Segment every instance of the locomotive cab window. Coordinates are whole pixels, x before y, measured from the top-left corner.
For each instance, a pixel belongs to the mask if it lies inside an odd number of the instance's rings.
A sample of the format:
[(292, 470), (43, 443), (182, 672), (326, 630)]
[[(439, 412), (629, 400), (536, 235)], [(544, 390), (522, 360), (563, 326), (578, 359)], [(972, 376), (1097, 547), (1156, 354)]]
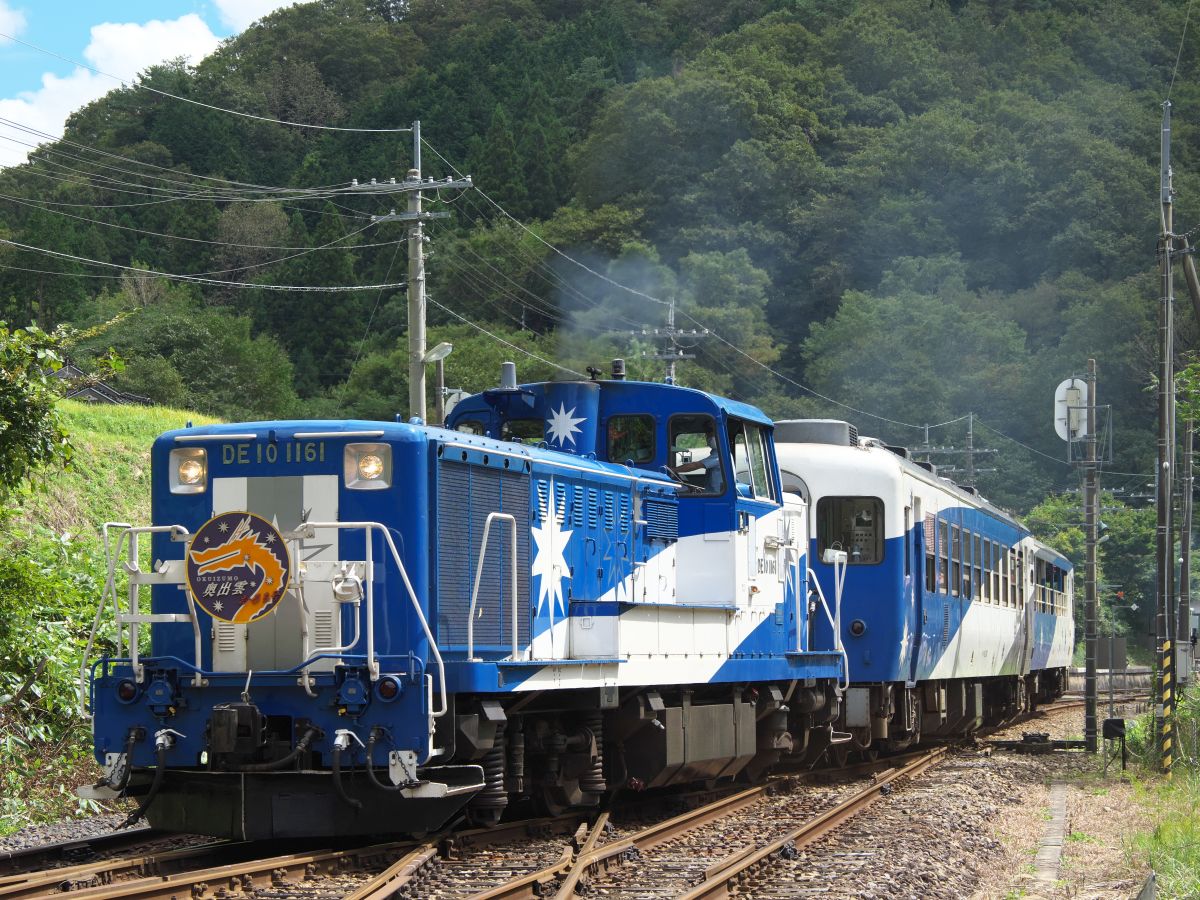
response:
[(607, 457), (610, 462), (619, 463), (631, 462), (636, 465), (653, 462), (655, 455), (655, 423), (653, 417), (648, 415), (623, 415), (610, 417), (607, 424)]
[(739, 493), (743, 496), (772, 501), (776, 501), (774, 480), (771, 473), (765, 446), (765, 436), (763, 427), (746, 422), (734, 421), (729, 426), (730, 443), (733, 450), (735, 476)]
[(884, 505), (880, 499), (871, 497), (824, 497), (817, 502), (818, 557), (822, 558), (826, 549), (846, 550), (849, 565), (872, 565), (882, 562), (884, 550)]
[(476, 435), (483, 435), (485, 431), (484, 423), (477, 420), (463, 420), (456, 425), (455, 430), (461, 433)]
[(693, 496), (698, 494), (712, 495), (725, 493), (726, 484), (725, 469), (715, 421), (711, 415), (698, 414), (672, 416), (669, 426), (668, 466), (676, 479), (694, 490), (687, 494)]
[(543, 441), (545, 422), (540, 418), (523, 418), (521, 419), (506, 419), (501, 425), (501, 439), (504, 440), (525, 443)]

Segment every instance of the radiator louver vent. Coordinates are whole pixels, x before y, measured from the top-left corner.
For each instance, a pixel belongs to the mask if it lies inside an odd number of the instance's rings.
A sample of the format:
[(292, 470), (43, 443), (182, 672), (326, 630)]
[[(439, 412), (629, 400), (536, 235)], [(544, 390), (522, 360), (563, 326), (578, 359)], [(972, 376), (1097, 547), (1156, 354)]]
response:
[(219, 653), (230, 653), (235, 652), (238, 648), (237, 642), (239, 638), (243, 633), (237, 625), (230, 623), (224, 623), (216, 622), (217, 640), (217, 649)]
[(333, 647), (337, 644), (334, 634), (334, 612), (330, 610), (317, 610), (313, 612), (314, 625), (313, 646), (318, 648)]
[(674, 541), (678, 539), (678, 507), (676, 503), (657, 499), (645, 499), (642, 504), (642, 510), (646, 523), (646, 534), (648, 538), (666, 541)]
[[(442, 646), (466, 644), (467, 616), (484, 525), (489, 512), (505, 512), (515, 516), (518, 544), (518, 642), (522, 647), (529, 643), (530, 513), (530, 491), (535, 489), (537, 517), (544, 522), (549, 508), (549, 482), (539, 481), (534, 488), (528, 474), (442, 459), (438, 473), (437, 565), (438, 573), (438, 641)], [(474, 633), (476, 646), (507, 647), (511, 640), (510, 555), (510, 525), (498, 520), (491, 527), (479, 594)], [(556, 519), (569, 522), (570, 510), (561, 484), (555, 483)]]

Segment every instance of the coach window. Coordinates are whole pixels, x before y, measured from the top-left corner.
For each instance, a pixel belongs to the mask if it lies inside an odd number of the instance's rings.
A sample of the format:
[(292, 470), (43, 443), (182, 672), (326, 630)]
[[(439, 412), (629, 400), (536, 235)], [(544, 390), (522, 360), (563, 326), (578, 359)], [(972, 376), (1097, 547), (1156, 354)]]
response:
[(948, 592), (950, 581), (949, 576), (950, 526), (948, 522), (941, 521), (938, 530), (939, 538), (938, 550), (939, 560), (939, 590), (944, 593)]
[(977, 595), (982, 599), (986, 599), (986, 587), (983, 578), (982, 541), (981, 537), (977, 532), (973, 536), (973, 548), (974, 584)]
[(677, 479), (695, 490), (690, 496), (698, 494), (713, 495), (725, 493), (726, 482), (714, 417), (701, 414), (673, 415), (669, 424), (668, 466)]
[(846, 550), (850, 565), (872, 565), (882, 562), (884, 547), (883, 523), (884, 507), (881, 499), (870, 497), (826, 497), (819, 500), (817, 506), (818, 558), (822, 559), (826, 549)]
[(1001, 548), (998, 542), (991, 542), (992, 552), (991, 558), (992, 566), (991, 578), (993, 599), (998, 604), (1003, 604), (1004, 598), (1001, 592)]
[(986, 540), (982, 542), (982, 565), (983, 577), (981, 583), (981, 593), (982, 599), (986, 602), (992, 602), (994, 595), (991, 583), (992, 569), (991, 542)]
[(607, 457), (610, 462), (622, 464), (630, 461), (636, 465), (652, 462), (655, 457), (655, 423), (653, 417), (648, 415), (624, 415), (609, 417), (607, 425)]
[(1010, 606), (1009, 580), (1010, 564), (1010, 551), (1005, 547), (999, 547), (1000, 555), (998, 564), (1000, 583), (1000, 600), (1002, 606)]
[(925, 586), (927, 591), (932, 592), (937, 590), (938, 577), (937, 572), (936, 549), (937, 519), (932, 514), (928, 514), (924, 520), (925, 558)]
[(962, 533), (963, 537), (962, 543), (963, 579), (963, 596), (968, 599), (974, 598), (973, 590), (975, 586), (972, 580), (972, 562), (971, 558), (972, 536), (969, 530), (963, 529)]
[(544, 438), (544, 421), (540, 418), (522, 418), (520, 419), (506, 419), (501, 425), (501, 439), (520, 443), (541, 442)]
[(959, 596), (962, 588), (962, 537), (960, 527), (951, 525), (951, 546), (950, 550), (951, 562), (950, 592), (952, 596)]

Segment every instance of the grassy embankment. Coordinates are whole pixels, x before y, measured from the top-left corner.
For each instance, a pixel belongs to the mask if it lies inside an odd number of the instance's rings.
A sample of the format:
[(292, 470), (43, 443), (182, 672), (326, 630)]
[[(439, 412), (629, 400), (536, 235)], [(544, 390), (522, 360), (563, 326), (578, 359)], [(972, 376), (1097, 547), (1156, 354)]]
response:
[(1157, 874), (1157, 896), (1164, 898), (1200, 898), (1200, 685), (1196, 685), (1180, 699), (1176, 707), (1174, 767), (1173, 778), (1169, 782), (1157, 774), (1161, 760), (1153, 738), (1153, 716), (1148, 713), (1136, 722), (1129, 736), (1129, 748), (1138, 758), (1146, 776), (1140, 785), (1140, 801), (1153, 810), (1158, 823), (1151, 832), (1137, 835), (1133, 840), (1131, 850), (1142, 855)]
[(79, 662), (105, 578), (99, 526), (106, 521), (147, 522), (149, 518), (149, 448), (159, 433), (192, 421), (212, 421), (183, 411), (158, 408), (98, 406), (63, 401), (60, 408), (77, 451), (69, 468), (44, 473), (0, 512), (0, 835), (34, 822), (87, 812), (91, 808), (74, 798), (73, 787), (96, 776), (90, 755), (90, 724), (79, 715), (75, 686)]

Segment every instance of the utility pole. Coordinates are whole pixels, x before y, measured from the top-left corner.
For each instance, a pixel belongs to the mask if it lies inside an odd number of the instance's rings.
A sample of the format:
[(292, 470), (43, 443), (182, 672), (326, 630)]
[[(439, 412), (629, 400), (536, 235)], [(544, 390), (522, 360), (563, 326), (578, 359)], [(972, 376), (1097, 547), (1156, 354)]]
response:
[[(1097, 696), (1096, 673), (1097, 629), (1097, 564), (1099, 504), (1096, 423), (1096, 360), (1090, 358), (1087, 365), (1087, 384), (1085, 484), (1086, 576), (1085, 623), (1085, 745), (1088, 752), (1096, 752), (1098, 748), (1097, 735)], [(1112, 664), (1110, 659), (1109, 679), (1112, 680)]]
[(692, 341), (692, 346), (711, 335), (708, 329), (677, 329), (675, 325), (675, 297), (669, 300), (666, 328), (656, 328), (644, 327), (639, 331), (628, 332), (634, 336), (666, 338), (666, 346), (653, 352), (643, 354), (646, 358), (665, 361), (664, 381), (668, 384), (676, 384), (676, 363), (682, 360), (695, 358), (693, 354), (684, 351), (688, 347), (681, 342), (685, 339)]
[(1193, 457), (1194, 421), (1189, 418), (1185, 420), (1182, 465), (1180, 544), (1181, 559), (1178, 584), (1178, 612), (1176, 630), (1179, 663), (1177, 669), (1177, 681), (1181, 688), (1190, 683), (1194, 663), (1189, 637), (1191, 629), (1190, 564), (1193, 506)]
[(977, 474), (995, 473), (996, 468), (976, 468), (976, 456), (994, 455), (998, 452), (996, 449), (976, 447), (974, 441), (974, 412), (967, 414), (966, 446), (962, 448), (952, 447), (933, 447), (929, 445), (928, 425), (925, 426), (925, 441), (919, 452), (925, 454), (928, 461), (933, 454), (962, 455), (965, 461), (961, 470), (956, 466), (939, 466), (939, 473), (950, 474), (962, 471), (964, 475), (962, 482), (963, 486), (974, 487)]
[[(426, 349), (426, 313), (422, 210), (423, 199), (421, 190), (408, 194), (408, 212), (412, 223), (408, 232), (408, 270), (407, 283), (409, 374), (409, 397), (410, 417), (426, 418), (425, 357)], [(406, 181), (419, 184), (421, 180), (421, 150), (420, 121), (413, 121), (413, 167), (408, 171)]]
[(461, 179), (427, 180), (421, 177), (421, 143), (420, 120), (412, 123), (413, 145), (413, 164), (403, 183), (397, 184), (393, 178), (384, 186), (373, 180), (365, 184), (353, 183), (351, 190), (379, 193), (408, 193), (407, 211), (398, 215), (394, 209), (387, 215), (370, 217), (374, 224), (395, 221), (411, 223), (408, 233), (408, 273), (406, 281), (408, 308), (409, 416), (425, 420), (427, 415), (425, 378), (426, 330), (426, 309), (423, 222), (433, 219), (449, 217), (449, 212), (423, 212), (423, 189), (427, 187), (448, 188), (470, 188), (473, 184), (470, 174)]
[(1161, 235), (1159, 245), (1161, 288), (1159, 319), (1158, 423), (1156, 495), (1157, 515), (1156, 541), (1156, 634), (1159, 668), (1159, 702), (1156, 709), (1156, 731), (1159, 738), (1162, 770), (1169, 778), (1172, 769), (1174, 684), (1171, 633), (1171, 590), (1174, 565), (1172, 524), (1173, 402), (1173, 305), (1172, 259), (1173, 241), (1173, 191), (1170, 159), (1171, 105), (1169, 100), (1164, 102), (1161, 128), (1160, 167)]

